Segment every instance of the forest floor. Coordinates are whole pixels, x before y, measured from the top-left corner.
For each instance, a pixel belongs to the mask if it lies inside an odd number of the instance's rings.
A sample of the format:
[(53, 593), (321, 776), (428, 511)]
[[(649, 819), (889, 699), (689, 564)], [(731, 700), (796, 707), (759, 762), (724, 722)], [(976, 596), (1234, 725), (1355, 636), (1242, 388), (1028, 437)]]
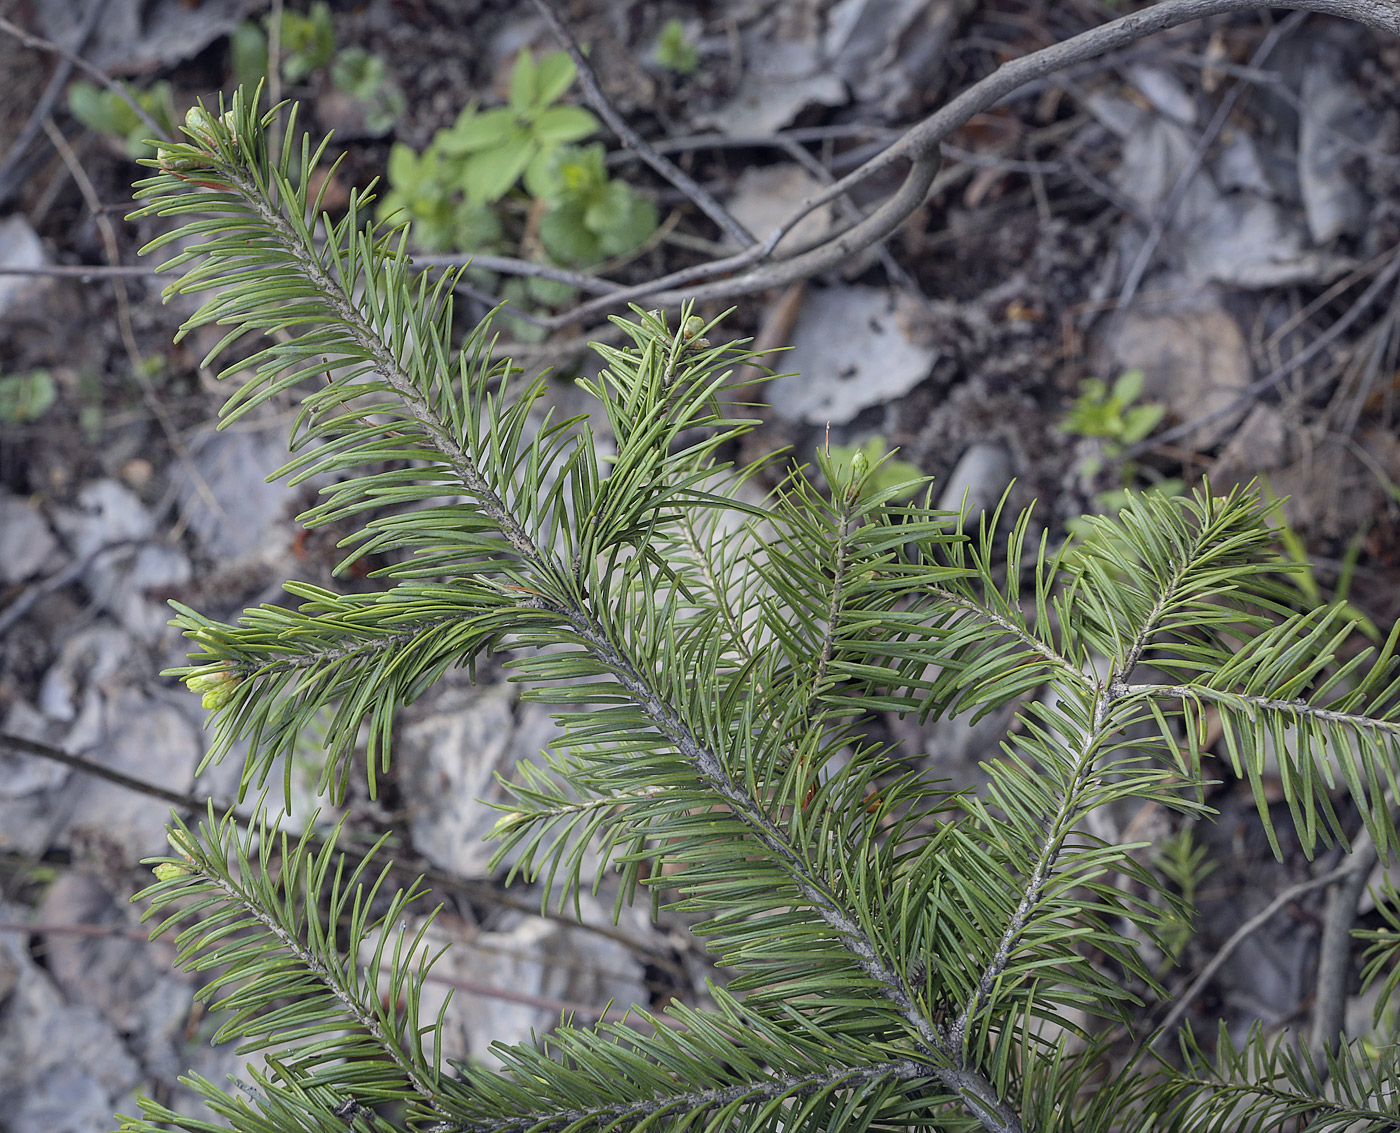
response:
[[(722, 333), (791, 349), (775, 366), (804, 375), (764, 386), (769, 411), (741, 458), (784, 448), (807, 461), (820, 443), (880, 445), (934, 477), (946, 506), (1029, 505), (1054, 545), (1083, 517), (1113, 509), (1120, 488), (1223, 491), (1255, 480), (1281, 498), (1282, 552), (1309, 564), (1301, 585), (1387, 630), (1400, 612), (1400, 43), (1325, 16), (1246, 14), (1184, 26), (1027, 86), (953, 135), (932, 193), (886, 243), (813, 280), (704, 307), (706, 317), (734, 305)], [(127, 221), (139, 170), (122, 139), (83, 126), (70, 112), (59, 58), (0, 34), (0, 528), (0, 730), (172, 790), (229, 799), (238, 785), (236, 757), (195, 777), (207, 744), (198, 699), (162, 673), (187, 651), (168, 623), (170, 599), (222, 620), (257, 602), (284, 601), (283, 579), (368, 588), (365, 563), (336, 578), (338, 529), (304, 532), (295, 521), (315, 493), (265, 478), (284, 462), (294, 395), (217, 432), (217, 410), (228, 393), (200, 363), (214, 335), (173, 342), (190, 300), (167, 302), (139, 247), (163, 229), (157, 220)], [(1116, 17), (1124, 7), (1085, 0), (715, 0), (694, 4), (575, 0), (560, 7), (617, 111), (757, 233), (996, 66)], [(0, 1128), (12, 1133), (100, 1133), (137, 1093), (192, 1106), (177, 1077), (191, 1067), (219, 1082), (244, 1060), (207, 1042), (212, 1030), (166, 942), (149, 943), (129, 898), (150, 879), (141, 858), (162, 853), (169, 802), (0, 743)], [(549, 744), (553, 722), (509, 685), (452, 675), (402, 714), (393, 773), (371, 800), (360, 777), (345, 804), (355, 837), (393, 829), (399, 861), (434, 869), (439, 932), (456, 946), (436, 971), (434, 994), (455, 990), (450, 1053), (482, 1058), (490, 1040), (522, 1040), (573, 1010), (582, 1021), (631, 1005), (703, 1000), (706, 978), (722, 979), (681, 923), (627, 910), (614, 930), (610, 896), (583, 904), (589, 928), (538, 914), (538, 894), (488, 869), (496, 778)], [(404, 107), (386, 134), (323, 65), (283, 85), (313, 131), (335, 130), (339, 166), (327, 202), (385, 172), (393, 141), (420, 151), (472, 101), (499, 103), (520, 50), (559, 50), (532, 5), (481, 0), (364, 0), (334, 7), (334, 46), (377, 53)], [(248, 0), (112, 0), (75, 43), (91, 0), (0, 0), (0, 15), (142, 90), (167, 81), (175, 111), (232, 88), (231, 35), (267, 9)], [(1167, 983), (1184, 988), (1244, 919), (1316, 869), (1294, 844), (1276, 861), (1253, 815), (1254, 798), (1223, 766), (1209, 800), (1219, 817), (1196, 830), (1216, 867), (1197, 896), (1198, 928)], [(1314, 890), (1259, 927), (1231, 955), (1190, 1009), (1199, 1029), (1298, 1026), (1313, 1007), (1322, 890)], [(640, 282), (725, 252), (716, 225), (609, 137), (610, 171), (658, 205), (659, 234), (610, 268), (616, 280)], [(914, 722), (890, 718), (869, 725), (956, 782), (975, 783), (1007, 720)], [(584, 344), (609, 328), (600, 317), (522, 338), (515, 353), (526, 369), (550, 369), (550, 403), (577, 410), (573, 378), (596, 364)], [(506, 199), (500, 255), (538, 257), (538, 234), (527, 202)], [(673, 17), (696, 54), (690, 74), (660, 65), (656, 47)], [(1178, 819), (1137, 812), (1102, 837), (1162, 841)], [(292, 769), (295, 825), (309, 817), (315, 775), (312, 748)], [(1348, 1007), (1349, 1030), (1366, 1034), (1370, 1011), (1358, 999)], [(865, 208), (894, 186), (876, 181), (853, 204)]]

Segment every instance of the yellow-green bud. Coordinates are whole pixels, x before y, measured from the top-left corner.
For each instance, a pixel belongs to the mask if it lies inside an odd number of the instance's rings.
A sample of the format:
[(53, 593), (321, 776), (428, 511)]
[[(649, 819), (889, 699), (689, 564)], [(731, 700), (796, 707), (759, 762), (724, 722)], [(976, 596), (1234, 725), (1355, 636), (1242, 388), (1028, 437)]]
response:
[(191, 876), (193, 871), (185, 867), (169, 862), (165, 862), (155, 865), (153, 872), (158, 881), (173, 881), (185, 877)]
[(186, 113), (185, 126), (187, 131), (198, 138), (203, 143), (212, 143), (222, 135), (232, 135), (235, 122), (234, 112), (229, 110), (215, 120), (203, 107), (196, 105)]
[(173, 851), (182, 858), (191, 863), (195, 860), (193, 854), (194, 845), (191, 837), (184, 829), (167, 829), (167, 841)]
[(188, 110), (185, 119), (185, 126), (189, 131), (206, 136), (212, 136), (213, 128), (213, 123), (208, 113), (202, 106), (196, 105)]
[(851, 468), (853, 481), (857, 482), (864, 478), (868, 471), (868, 459), (864, 451), (858, 450), (853, 454)]
[(681, 329), (682, 340), (685, 345), (697, 349), (707, 349), (710, 345), (708, 339), (701, 337), (701, 333), (705, 327), (705, 320), (697, 316), (689, 316), (683, 321)]
[(157, 160), (160, 166), (164, 171), (172, 173), (181, 173), (194, 171), (208, 167), (208, 162), (200, 156), (192, 154), (177, 154), (172, 150), (162, 146), (157, 148)]
[(186, 677), (185, 682), (190, 691), (202, 694), (202, 706), (208, 710), (218, 709), (228, 702), (241, 681), (237, 674), (226, 668), (220, 667), (208, 667)]

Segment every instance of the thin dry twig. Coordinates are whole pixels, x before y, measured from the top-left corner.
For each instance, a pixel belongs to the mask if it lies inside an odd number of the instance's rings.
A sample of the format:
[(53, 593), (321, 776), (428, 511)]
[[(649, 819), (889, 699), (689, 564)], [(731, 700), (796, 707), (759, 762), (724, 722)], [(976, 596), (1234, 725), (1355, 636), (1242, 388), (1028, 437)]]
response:
[[(1151, 34), (1202, 18), (1268, 7), (1259, 0), (1164, 0), (1157, 4), (1005, 64), (911, 128), (873, 158), (807, 199), (761, 242), (739, 253), (591, 300), (555, 317), (555, 326), (568, 325), (630, 301), (645, 299), (663, 307), (689, 300), (726, 299), (779, 286), (826, 271), (849, 256), (890, 235), (923, 202), (938, 168), (938, 149), (945, 138), (980, 112), (991, 108), (1023, 86), (1071, 66), (1125, 47)], [(769, 260), (780, 241), (810, 212), (850, 191), (853, 187), (904, 160), (910, 166), (899, 189), (862, 222), (820, 247), (783, 259)], [(1391, 0), (1288, 0), (1284, 7), (1347, 18), (1400, 36), (1400, 7)], [(704, 279), (718, 281), (692, 287)]]
[(124, 85), (114, 80), (99, 68), (67, 49), (40, 36), (31, 34), (9, 20), (0, 17), (0, 31), (11, 36), (26, 47), (56, 55), (89, 76), (106, 89), (116, 93), (152, 132), (152, 137), (165, 141), (171, 140), (168, 134), (155, 120), (131, 95)]
[(1309, 892), (1345, 879), (1352, 867), (1352, 861), (1319, 876), (1295, 884), (1278, 893), (1270, 903), (1243, 923), (1221, 946), (1188, 987), (1176, 1000), (1149, 1043), (1149, 1049), (1154, 1049), (1174, 1031), (1189, 1008), (1221, 967), (1247, 938), (1262, 928), (1281, 910)]
[[(684, 973), (675, 958), (635, 939), (614, 926), (593, 924), (541, 908), (540, 903), (516, 899), (499, 891), (491, 882), (462, 876), (433, 866), (412, 871), (440, 889), (459, 891), (478, 901), (495, 904), (529, 915), (549, 920), (611, 939), (647, 957), (649, 961), (682, 977)], [(212, 801), (206, 796), (174, 791), (149, 781), (125, 774), (84, 756), (73, 754), (55, 746), (7, 732), (0, 732), (0, 753), (31, 756), (48, 760), (139, 794), (166, 802), (179, 809), (195, 813), (207, 813)], [(213, 802), (215, 813), (228, 813), (236, 824), (247, 827), (256, 817), (222, 803)], [(344, 851), (351, 857), (361, 856), (350, 846)], [(407, 871), (408, 866), (395, 863), (397, 867)]]
[[(198, 812), (206, 810), (210, 801), (207, 796), (198, 796), (190, 793), (174, 791), (149, 781), (130, 776), (98, 762), (51, 745), (6, 732), (0, 732), (0, 751), (37, 757), (51, 761), (140, 794), (166, 802), (177, 808)], [(245, 824), (251, 819), (235, 815), (236, 820)], [(228, 809), (216, 804), (216, 810)]]
[(1389, 262), (1347, 312), (1305, 348), (1269, 373), (1246, 386), (1239, 396), (1224, 406), (1155, 435), (1127, 449), (1123, 455), (1125, 461), (1133, 460), (1147, 452), (1180, 439), (1221, 418), (1236, 413), (1287, 376), (1308, 363), (1342, 335), (1400, 274), (1400, 247), (1391, 253)]
[(59, 62), (27, 120), (0, 163), (0, 204), (6, 202), (22, 179), (20, 168), (25, 155), (43, 128), (43, 124), (52, 112), (71, 74), (77, 54), (86, 44), (106, 8), (108, 0), (94, 0), (73, 37), (72, 56), (61, 56)]
[(585, 95), (603, 120), (618, 137), (644, 161), (689, 198), (727, 234), (744, 248), (756, 243), (754, 236), (688, 174), (658, 152), (618, 114), (602, 91), (595, 72), (574, 36), (548, 0), (534, 0), (536, 6), (575, 64)]
[[(143, 399), (158, 423), (173, 451), (184, 467), (202, 501), (216, 515), (223, 515), (223, 510), (204, 477), (192, 459), (176, 425), (155, 389), (147, 372), (145, 360), (135, 339), (128, 294), (123, 276), (112, 279), (118, 311), (118, 328), (134, 379), (141, 389)], [(76, 155), (51, 119), (45, 119), (43, 129), (72, 177), (91, 213), (101, 235), (105, 253), (113, 266), (120, 258), (119, 244), (115, 227), (103, 208), (95, 189)]]
[(1359, 902), (1374, 867), (1379, 859), (1378, 850), (1368, 831), (1363, 828), (1353, 840), (1351, 853), (1345, 865), (1337, 870), (1339, 883), (1329, 894), (1323, 918), (1323, 931), (1319, 951), (1309, 1042), (1309, 1046), (1321, 1073), (1326, 1074), (1326, 1054), (1342, 1033), (1347, 999), (1347, 985), (1351, 970), (1352, 929), (1355, 924)]

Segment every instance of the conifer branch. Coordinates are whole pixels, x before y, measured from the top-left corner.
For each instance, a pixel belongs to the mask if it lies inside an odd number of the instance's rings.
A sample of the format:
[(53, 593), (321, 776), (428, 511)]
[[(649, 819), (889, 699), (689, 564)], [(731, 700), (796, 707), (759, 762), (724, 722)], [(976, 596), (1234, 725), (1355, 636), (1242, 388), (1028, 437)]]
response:
[(812, 1094), (844, 1088), (870, 1090), (889, 1082), (913, 1082), (930, 1078), (934, 1073), (928, 1065), (910, 1059), (858, 1067), (840, 1067), (824, 1072), (775, 1074), (765, 1079), (717, 1088), (688, 1090), (681, 1088), (670, 1094), (649, 1097), (625, 1104), (607, 1104), (585, 1109), (556, 1110), (545, 1116), (535, 1113), (494, 1121), (444, 1123), (434, 1129), (456, 1133), (541, 1133), (573, 1127), (618, 1127), (626, 1123), (656, 1120), (668, 1114), (682, 1114), (692, 1120), (709, 1111), (744, 1105), (756, 1105), (789, 1099), (800, 1100)]
[(476, 500), (523, 560), (547, 574), (551, 566), (453, 434), (432, 408), (418, 383), (406, 372), (365, 319), (361, 311), (325, 269), (321, 261), (289, 221), (284, 210), (273, 207), (259, 183), (236, 166), (220, 170), (232, 188), (256, 210), (258, 216), (305, 279), (311, 283), (339, 324), (349, 331), (358, 347), (374, 362), (375, 374), (387, 382), (461, 480), (463, 488)]
[(1376, 716), (1321, 707), (1304, 700), (1275, 698), (1212, 688), (1204, 684), (1174, 685), (1141, 683), (1119, 685), (1117, 691), (1123, 697), (1146, 698), (1170, 702), (1193, 701), (1252, 711), (1278, 713), (1298, 720), (1341, 725), (1349, 729), (1378, 733), (1400, 742), (1400, 720), (1387, 719)]
[(778, 862), (822, 921), (836, 933), (840, 941), (911, 1027), (927, 1057), (934, 1061), (933, 1074), (962, 1100), (987, 1129), (1003, 1133), (1021, 1133), (1020, 1121), (983, 1075), (961, 1064), (960, 1048), (944, 1028), (922, 1013), (911, 990), (887, 962), (855, 916), (826, 884), (814, 876), (783, 830), (765, 814), (760, 803), (738, 785), (718, 754), (703, 744), (671, 705), (656, 693), (648, 680), (586, 618), (575, 618), (564, 612), (576, 632), (632, 695), (649, 718)]

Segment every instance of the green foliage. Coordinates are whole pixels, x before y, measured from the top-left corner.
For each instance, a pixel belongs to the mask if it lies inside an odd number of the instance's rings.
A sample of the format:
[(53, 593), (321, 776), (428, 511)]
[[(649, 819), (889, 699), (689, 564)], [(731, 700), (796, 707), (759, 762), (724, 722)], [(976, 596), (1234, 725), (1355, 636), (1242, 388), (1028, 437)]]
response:
[[(1094, 515), (1116, 515), (1127, 505), (1139, 474), (1136, 464), (1121, 460), (1126, 449), (1145, 438), (1160, 421), (1165, 413), (1164, 407), (1154, 403), (1134, 404), (1141, 395), (1144, 375), (1142, 370), (1131, 370), (1120, 376), (1110, 389), (1101, 379), (1089, 378), (1083, 382), (1080, 393), (1059, 426), (1062, 431), (1096, 441), (1093, 450), (1080, 457), (1079, 472), (1086, 480), (1098, 477), (1109, 463), (1117, 463), (1119, 486), (1096, 492), (1093, 501), (1095, 512), (1066, 522), (1067, 533), (1081, 541), (1092, 538)], [(1164, 478), (1139, 489), (1165, 497), (1179, 496), (1185, 489), (1184, 482), (1174, 478)]]
[[(624, 182), (607, 177), (602, 144), (580, 147), (571, 145), (597, 131), (598, 120), (582, 107), (556, 104), (576, 78), (576, 68), (566, 52), (552, 53), (537, 61), (523, 50), (513, 66), (508, 106), (482, 110), (474, 103), (464, 108), (452, 126), (439, 131), (421, 156), (400, 143), (392, 148), (387, 176), (389, 188), (378, 208), (379, 219), (397, 217), (414, 221), (412, 243), (426, 251), (484, 250), (502, 236), (502, 226), (491, 206), (520, 185), (544, 207), (537, 234), (547, 253), (559, 264), (587, 267), (632, 250), (648, 238), (657, 226), (655, 207)], [(544, 302), (533, 281), (519, 289)]]
[(637, 247), (655, 230), (658, 220), (654, 205), (622, 181), (608, 178), (604, 162), (604, 147), (599, 142), (586, 147), (561, 147), (553, 156), (546, 173), (540, 177), (538, 195), (548, 203), (548, 210), (540, 220), (539, 233), (546, 250), (557, 262), (583, 267), (594, 266), (609, 256), (620, 255)]
[(1065, 431), (1077, 436), (1102, 439), (1102, 456), (1097, 463), (1085, 469), (1086, 474), (1093, 475), (1104, 461), (1116, 458), (1128, 447), (1145, 438), (1160, 421), (1165, 411), (1163, 406), (1153, 403), (1134, 405), (1141, 394), (1144, 377), (1142, 370), (1131, 370), (1120, 376), (1110, 389), (1101, 379), (1085, 378), (1078, 396), (1060, 426)]
[[(74, 118), (90, 129), (122, 141), (128, 155), (134, 159), (149, 156), (151, 129), (119, 93), (83, 80), (76, 80), (69, 85), (67, 96), (68, 107)], [(175, 115), (169, 82), (160, 81), (144, 92), (128, 89), (129, 96), (167, 133), (173, 132)]]
[(654, 57), (658, 65), (679, 75), (686, 76), (694, 74), (699, 67), (699, 52), (691, 39), (683, 21), (678, 18), (671, 18), (663, 26), (654, 51)]
[[(1233, 771), (1255, 791), (1268, 837), (1287, 821), (1306, 854), (1345, 838), (1352, 805), (1384, 855), (1397, 844), (1390, 797), (1400, 756), (1398, 633), (1360, 654), (1338, 653), (1351, 628), (1335, 606), (1294, 612), (1264, 505), (1251, 493), (1131, 496), (1072, 557), (1029, 543), (1029, 513), (965, 534), (967, 517), (909, 499), (864, 450), (791, 471), (769, 490), (722, 456), (756, 421), (737, 414), (730, 374), (753, 359), (690, 311), (617, 318), (624, 344), (597, 346), (603, 369), (580, 384), (594, 412), (568, 420), (540, 411), (541, 386), (490, 360), (487, 327), (460, 337), (451, 306), (456, 275), (416, 272), (401, 233), (366, 225), (363, 195), (334, 220), (307, 193), (322, 148), (289, 128), (278, 154), (267, 153), (267, 117), (237, 97), (228, 115), (200, 114), (140, 187), (145, 215), (182, 218), (154, 247), (175, 246), (173, 294), (205, 295), (182, 333), (219, 323), (226, 347), (258, 331), (254, 355), (229, 359), (221, 375), (244, 377), (223, 411), (227, 422), (294, 391), (301, 398), (284, 475), (327, 483), (306, 524), (355, 521), (346, 556), (383, 555), (384, 591), (351, 595), (288, 583), (292, 605), (260, 605), (230, 625), (178, 608), (195, 653), (177, 673), (208, 700), (214, 760), (244, 749), (243, 790), (262, 815), (246, 835), (212, 814), (197, 832), (179, 826), (146, 899), (154, 919), (181, 924), (180, 962), (214, 974), (222, 1037), (274, 1053), (251, 1101), (196, 1079), (195, 1088), (233, 1129), (343, 1132), (348, 1103), (357, 1128), (518, 1133), (624, 1129), (812, 1133), (851, 1129), (1054, 1131), (1269, 1129), (1310, 1114), (1313, 1128), (1387, 1128), (1397, 1121), (1397, 1059), (1344, 1046), (1328, 1056), (1334, 1094), (1322, 1099), (1287, 1039), (1219, 1036), (1213, 1063), (1187, 1032), (1183, 1068), (1141, 1060), (1105, 1078), (1110, 1023), (1130, 1025), (1138, 998), (1165, 996), (1140, 944), (1169, 948), (1181, 929), (1173, 887), (1202, 874), (1196, 854), (1178, 846), (1173, 884), (1140, 864), (1142, 846), (1102, 841), (1088, 821), (1099, 808), (1150, 805), (1205, 819), (1206, 717), (1218, 722)], [(452, 666), (471, 667), (502, 654), (526, 695), (552, 705), (561, 729), (551, 750), (520, 770), (495, 832), (501, 861), (564, 909), (589, 885), (679, 911), (733, 978), (701, 1009), (682, 1006), (497, 1048), (501, 1070), (438, 1063), (440, 1019), (421, 1016), (425, 939), (394, 927), (416, 890), (391, 891), (380, 866), (276, 833), (261, 791), (313, 721), (326, 727), (322, 792), (340, 798), (363, 750), (370, 787), (392, 760), (395, 714)], [(1008, 705), (1017, 715), (979, 793), (956, 791), (868, 733), (875, 713), (983, 716)], [(148, 1102), (124, 1130), (207, 1132), (209, 1126)], [(1282, 820), (1263, 795), (1277, 774), (1288, 810)], [(1290, 755), (1266, 771), (1267, 746)]]
[(22, 374), (0, 375), (0, 423), (11, 424), (21, 424), (37, 420), (52, 406), (57, 397), (57, 386), (51, 374), (44, 370), (35, 370)]
[(411, 223), (414, 244), (426, 252), (445, 252), (460, 249), (480, 250), (491, 247), (501, 237), (502, 229), (497, 213), (487, 205), (465, 199), (455, 186), (455, 174), (439, 149), (431, 145), (421, 156), (404, 143), (394, 143), (390, 151), (387, 173), (389, 188), (379, 204), (379, 215)]
[(566, 52), (551, 53), (537, 64), (529, 51), (521, 51), (512, 70), (507, 106), (480, 111), (474, 103), (463, 109), (452, 126), (435, 137), (434, 144), (455, 167), (454, 179), (469, 200), (488, 204), (497, 201), (523, 178), (526, 189), (536, 196), (544, 196), (547, 172), (560, 146), (583, 139), (598, 130), (598, 120), (584, 108), (568, 105), (554, 105), (571, 86), (578, 72)]
[[(349, 47), (337, 51), (331, 8), (322, 0), (316, 0), (305, 15), (284, 7), (279, 23), (278, 48), (283, 81), (293, 84), (302, 83), (327, 67), (333, 87), (363, 105), (365, 130), (372, 136), (387, 135), (407, 107), (405, 96), (391, 76), (385, 59), (361, 48)], [(273, 15), (269, 14), (260, 23), (249, 20), (238, 25), (230, 35), (230, 56), (235, 85), (252, 88), (268, 74)]]
[[(336, 42), (331, 8), (324, 0), (315, 0), (305, 15), (289, 8), (283, 8), (278, 26), (278, 47), (282, 79), (291, 84), (301, 83), (333, 60)], [(270, 14), (263, 18), (262, 25), (247, 20), (235, 30), (230, 42), (235, 82), (251, 88), (268, 73), (270, 42), (274, 16)]]
[(331, 78), (336, 89), (351, 96), (365, 107), (365, 127), (372, 135), (379, 136), (388, 133), (406, 109), (406, 99), (402, 91), (390, 76), (388, 66), (383, 58), (359, 48), (349, 47), (338, 52), (331, 65)]

